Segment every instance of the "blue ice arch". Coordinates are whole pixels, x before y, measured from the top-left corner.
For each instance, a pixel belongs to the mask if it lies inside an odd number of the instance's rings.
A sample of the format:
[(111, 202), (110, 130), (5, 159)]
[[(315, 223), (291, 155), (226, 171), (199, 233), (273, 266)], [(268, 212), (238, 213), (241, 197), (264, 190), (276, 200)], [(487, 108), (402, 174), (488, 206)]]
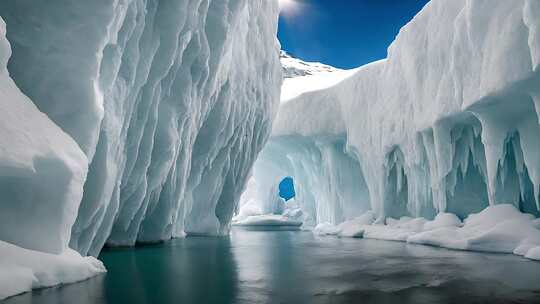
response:
[(279, 184), (279, 196), (287, 201), (295, 197), (295, 192), (293, 178), (291, 177), (284, 177)]

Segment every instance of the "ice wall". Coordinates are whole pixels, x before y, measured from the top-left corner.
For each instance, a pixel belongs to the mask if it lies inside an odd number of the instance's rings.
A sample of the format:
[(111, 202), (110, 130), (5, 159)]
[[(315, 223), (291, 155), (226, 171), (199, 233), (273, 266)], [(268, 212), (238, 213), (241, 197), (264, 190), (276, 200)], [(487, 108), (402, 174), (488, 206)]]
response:
[(325, 222), (337, 224), (360, 215), (370, 209), (369, 200), (369, 193), (357, 162), (352, 158), (344, 154), (345, 142), (343, 138), (320, 137), (314, 139), (292, 136), (286, 136), (272, 139), (263, 150), (258, 159), (253, 171), (252, 180), (242, 198), (241, 205), (251, 204), (259, 206), (258, 210), (260, 214), (275, 213), (279, 211), (282, 203), (278, 196), (278, 191), (277, 187), (282, 178), (293, 172), (296, 193), (295, 202), (299, 204), (305, 214), (305, 225), (314, 225), (320, 222)]
[[(70, 238), (71, 228), (75, 220), (87, 171), (87, 159), (76, 143), (35, 106), (30, 99), (23, 94), (12, 80), (6, 66), (11, 53), (10, 45), (6, 38), (6, 25), (0, 17), (0, 226), (0, 240), (28, 249), (57, 254), (66, 251)], [(2, 256), (0, 262), (6, 262), (6, 257)]]
[(231, 217), (252, 164), (268, 136), (279, 98), (281, 79), (279, 60), (279, 45), (276, 39), (278, 1), (224, 0), (153, 0), (53, 1), (7, 0), (0, 2), (0, 13), (8, 25), (8, 36), (14, 51), (8, 67), (14, 80), (36, 105), (77, 142), (89, 161), (89, 171), (77, 219), (72, 229), (70, 246), (83, 254), (96, 255), (106, 242), (112, 245), (133, 245), (136, 241), (153, 242), (188, 233), (217, 235), (227, 233)]
[[(432, 218), (439, 212), (453, 212), (463, 218), (488, 206), (501, 203), (512, 203), (522, 211), (539, 215), (540, 167), (540, 33), (540, 3), (536, 0), (459, 0), (455, 1), (433, 0), (408, 24), (402, 29), (388, 50), (388, 58), (359, 68), (354, 74), (330, 88), (305, 93), (280, 106), (271, 140), (254, 169), (269, 167), (273, 159), (286, 160), (292, 163), (308, 159), (312, 164), (285, 168), (283, 173), (294, 177), (305, 176), (325, 182), (312, 184), (305, 191), (322, 188), (329, 179), (334, 189), (346, 188), (349, 179), (333, 179), (330, 174), (321, 178), (319, 168), (332, 167), (333, 161), (316, 159), (326, 148), (318, 144), (316, 150), (307, 151), (321, 137), (345, 140), (345, 147), (339, 157), (352, 159), (357, 166), (336, 167), (335, 170), (355, 170), (365, 183), (371, 208), (381, 223), (387, 216), (397, 217), (408, 215)], [(339, 205), (356, 204), (353, 200), (320, 196), (312, 200), (318, 209), (330, 203), (337, 210)], [(291, 143), (279, 149), (268, 150), (285, 139)]]

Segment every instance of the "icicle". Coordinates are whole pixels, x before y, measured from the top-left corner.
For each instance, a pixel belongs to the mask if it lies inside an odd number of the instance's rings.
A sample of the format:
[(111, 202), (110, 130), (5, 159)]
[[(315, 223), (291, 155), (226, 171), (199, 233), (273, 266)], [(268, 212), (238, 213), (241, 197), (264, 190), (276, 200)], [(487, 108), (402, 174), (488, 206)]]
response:
[(525, 168), (523, 154), (520, 143), (520, 139), (519, 134), (518, 132), (517, 134), (512, 141), (512, 146), (516, 163), (516, 171), (519, 173), (523, 173)]
[(482, 125), (482, 142), (484, 146), (486, 158), (486, 164), (487, 180), (489, 204), (492, 205), (497, 204), (495, 195), (497, 187), (499, 163), (504, 156), (504, 145), (507, 132), (505, 127), (503, 126), (487, 113), (475, 113), (475, 116), (478, 118)]
[(538, 137), (540, 133), (540, 127), (535, 116), (533, 120), (529, 115), (529, 118), (523, 120), (518, 130), (520, 135), (520, 149), (522, 157), (522, 167), (526, 168), (532, 183), (535, 195), (534, 198), (538, 210), (540, 210), (540, 203), (539, 199), (540, 189), (540, 141)]

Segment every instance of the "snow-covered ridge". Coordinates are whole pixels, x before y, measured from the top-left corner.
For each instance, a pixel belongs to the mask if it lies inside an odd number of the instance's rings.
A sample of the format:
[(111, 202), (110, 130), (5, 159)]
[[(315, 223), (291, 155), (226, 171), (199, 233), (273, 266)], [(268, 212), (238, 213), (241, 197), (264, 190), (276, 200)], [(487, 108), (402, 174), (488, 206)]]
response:
[(342, 70), (328, 65), (317, 62), (307, 62), (293, 57), (286, 52), (282, 50), (280, 52), (280, 59), (283, 71), (283, 76), (285, 79), (319, 74), (324, 73), (329, 73), (342, 71)]
[(254, 167), (255, 191), (260, 200), (272, 193), (260, 185), (273, 184), (284, 176), (294, 176), (298, 199), (315, 224), (327, 222), (333, 225), (352, 219), (371, 209), (378, 223), (384, 223), (385, 218), (406, 216), (432, 218), (441, 212), (453, 213), (462, 218), (496, 204), (510, 203), (523, 212), (539, 215), (540, 169), (540, 110), (540, 2), (533, 0), (504, 1), (459, 0), (455, 1), (433, 0), (408, 24), (400, 32), (388, 50), (388, 58), (359, 68), (353, 74), (330, 88), (304, 93), (281, 105), (273, 129), (273, 136)]
[(320, 63), (316, 62), (307, 62), (293, 57), (284, 51), (280, 51), (280, 59), (283, 71), (284, 80), (281, 89), (281, 101), (285, 102), (304, 93), (324, 89), (330, 87), (336, 84), (352, 74), (355, 70), (344, 70)]

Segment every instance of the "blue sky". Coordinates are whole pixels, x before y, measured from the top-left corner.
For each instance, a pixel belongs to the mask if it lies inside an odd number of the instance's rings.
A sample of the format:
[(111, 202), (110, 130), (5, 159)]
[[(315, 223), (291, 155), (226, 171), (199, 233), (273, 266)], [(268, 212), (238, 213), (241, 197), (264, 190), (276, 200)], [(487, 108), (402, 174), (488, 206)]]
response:
[(321, 62), (342, 68), (353, 68), (386, 57), (387, 48), (402, 27), (426, 4), (429, 0), (293, 0), (298, 3), (295, 7), (283, 9), (279, 22), (278, 37), (282, 45), (282, 49), (303, 60)]

